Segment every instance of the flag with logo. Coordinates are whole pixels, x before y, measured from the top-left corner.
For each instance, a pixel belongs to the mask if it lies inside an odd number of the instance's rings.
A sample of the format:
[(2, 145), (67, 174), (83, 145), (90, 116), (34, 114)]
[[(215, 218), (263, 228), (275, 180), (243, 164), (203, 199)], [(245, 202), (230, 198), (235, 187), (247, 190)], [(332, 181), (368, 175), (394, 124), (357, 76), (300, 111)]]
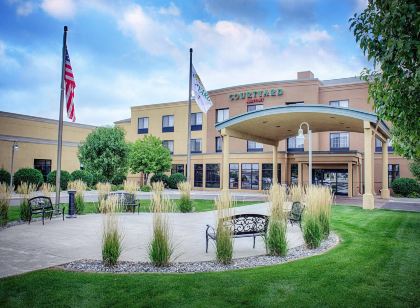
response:
[(195, 99), (196, 102), (200, 109), (205, 113), (211, 108), (213, 104), (210, 97), (208, 93), (205, 89), (203, 85), (199, 76), (195, 70), (194, 66), (192, 66), (192, 71), (191, 69), (192, 74), (191, 78), (192, 82), (192, 89), (194, 93)]

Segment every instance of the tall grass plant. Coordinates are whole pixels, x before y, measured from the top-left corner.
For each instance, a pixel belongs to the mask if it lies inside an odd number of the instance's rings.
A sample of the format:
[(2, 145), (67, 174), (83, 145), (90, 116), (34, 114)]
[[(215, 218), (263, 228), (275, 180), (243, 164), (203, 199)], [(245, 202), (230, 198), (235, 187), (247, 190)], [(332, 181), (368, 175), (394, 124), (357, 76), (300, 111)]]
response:
[(32, 197), (33, 193), (37, 190), (37, 185), (32, 183), (22, 182), (21, 183), (17, 188), (17, 193), (22, 195), (23, 198), (20, 204), (20, 219), (23, 221), (29, 221), (31, 217), (30, 209), (28, 200)]
[(178, 184), (178, 189), (180, 192), (180, 199), (178, 202), (178, 207), (180, 211), (184, 213), (191, 212), (193, 211), (193, 206), (191, 198), (191, 184), (188, 182), (181, 182), (179, 183)]
[(228, 264), (232, 262), (233, 254), (233, 243), (232, 230), (229, 221), (229, 217), (233, 216), (234, 201), (228, 191), (222, 191), (218, 198), (215, 200), (215, 204), (217, 212), (216, 242), (216, 257), (217, 261), (223, 264)]
[(115, 266), (117, 263), (122, 251), (122, 234), (119, 228), (118, 218), (117, 213), (120, 212), (120, 207), (119, 207), (117, 198), (114, 195), (102, 201), (103, 208), (107, 208), (104, 212), (103, 223), (102, 254), (102, 260), (106, 266)]
[(284, 210), (287, 199), (287, 195), (285, 187), (278, 184), (275, 184), (270, 188), (268, 197), (270, 202), (270, 218), (266, 238), (265, 237), (267, 251), (269, 255), (284, 256), (287, 254), (287, 218), (286, 214)]
[(8, 219), (9, 206), (10, 206), (11, 191), (13, 188), (11, 189), (9, 185), (5, 182), (1, 182), (0, 185), (0, 226), (3, 227), (7, 225)]

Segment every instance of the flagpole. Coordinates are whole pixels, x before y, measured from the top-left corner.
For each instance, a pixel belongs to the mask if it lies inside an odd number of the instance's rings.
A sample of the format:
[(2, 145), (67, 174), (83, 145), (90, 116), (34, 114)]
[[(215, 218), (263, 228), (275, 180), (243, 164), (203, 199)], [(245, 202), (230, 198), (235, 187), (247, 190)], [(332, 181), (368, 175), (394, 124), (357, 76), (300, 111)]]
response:
[(63, 42), (62, 55), (62, 66), (61, 83), (60, 106), (58, 133), (58, 141), (57, 158), (56, 181), (56, 198), (55, 202), (57, 206), (57, 210), (60, 203), (60, 188), (61, 168), (62, 146), (63, 122), (63, 116), (64, 94), (64, 81), (65, 67), (66, 47), (67, 33), (68, 29), (67, 26), (64, 26)]
[(192, 56), (193, 50), (194, 49), (190, 48), (190, 56), (189, 77), (189, 96), (188, 113), (188, 128), (187, 149), (187, 170), (186, 174), (188, 183), (191, 183), (191, 177), (190, 173), (191, 165), (191, 149), (190, 151), (191, 143), (191, 101), (192, 81)]

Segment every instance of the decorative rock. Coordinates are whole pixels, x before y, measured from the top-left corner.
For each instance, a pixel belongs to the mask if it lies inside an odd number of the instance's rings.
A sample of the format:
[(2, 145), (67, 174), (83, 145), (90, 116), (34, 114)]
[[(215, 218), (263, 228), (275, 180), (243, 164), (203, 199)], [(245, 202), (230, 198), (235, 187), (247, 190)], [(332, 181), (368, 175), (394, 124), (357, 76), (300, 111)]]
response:
[(262, 266), (275, 265), (291, 261), (321, 254), (338, 245), (339, 241), (339, 237), (332, 232), (329, 237), (321, 243), (320, 247), (313, 249), (309, 249), (302, 245), (288, 250), (288, 254), (284, 257), (262, 255), (250, 257), (234, 259), (231, 264), (225, 265), (219, 263), (215, 261), (189, 262), (184, 262), (172, 263), (166, 267), (156, 267), (147, 262), (142, 262), (120, 261), (115, 267), (107, 267), (99, 260), (79, 260), (64, 264), (58, 267), (69, 271), (92, 272), (127, 273), (136, 273), (140, 272), (147, 273), (187, 273), (210, 272), (216, 272), (257, 267)]

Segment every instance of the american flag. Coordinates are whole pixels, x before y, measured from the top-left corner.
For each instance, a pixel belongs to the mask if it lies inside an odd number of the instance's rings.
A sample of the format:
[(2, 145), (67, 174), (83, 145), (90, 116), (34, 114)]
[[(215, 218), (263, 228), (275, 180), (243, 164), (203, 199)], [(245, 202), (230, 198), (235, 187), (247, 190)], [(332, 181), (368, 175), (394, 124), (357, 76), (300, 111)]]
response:
[(67, 48), (66, 49), (65, 70), (64, 79), (65, 83), (66, 105), (67, 110), (67, 114), (69, 118), (74, 123), (76, 119), (75, 114), (75, 108), (73, 100), (74, 100), (74, 90), (76, 86), (73, 73)]

